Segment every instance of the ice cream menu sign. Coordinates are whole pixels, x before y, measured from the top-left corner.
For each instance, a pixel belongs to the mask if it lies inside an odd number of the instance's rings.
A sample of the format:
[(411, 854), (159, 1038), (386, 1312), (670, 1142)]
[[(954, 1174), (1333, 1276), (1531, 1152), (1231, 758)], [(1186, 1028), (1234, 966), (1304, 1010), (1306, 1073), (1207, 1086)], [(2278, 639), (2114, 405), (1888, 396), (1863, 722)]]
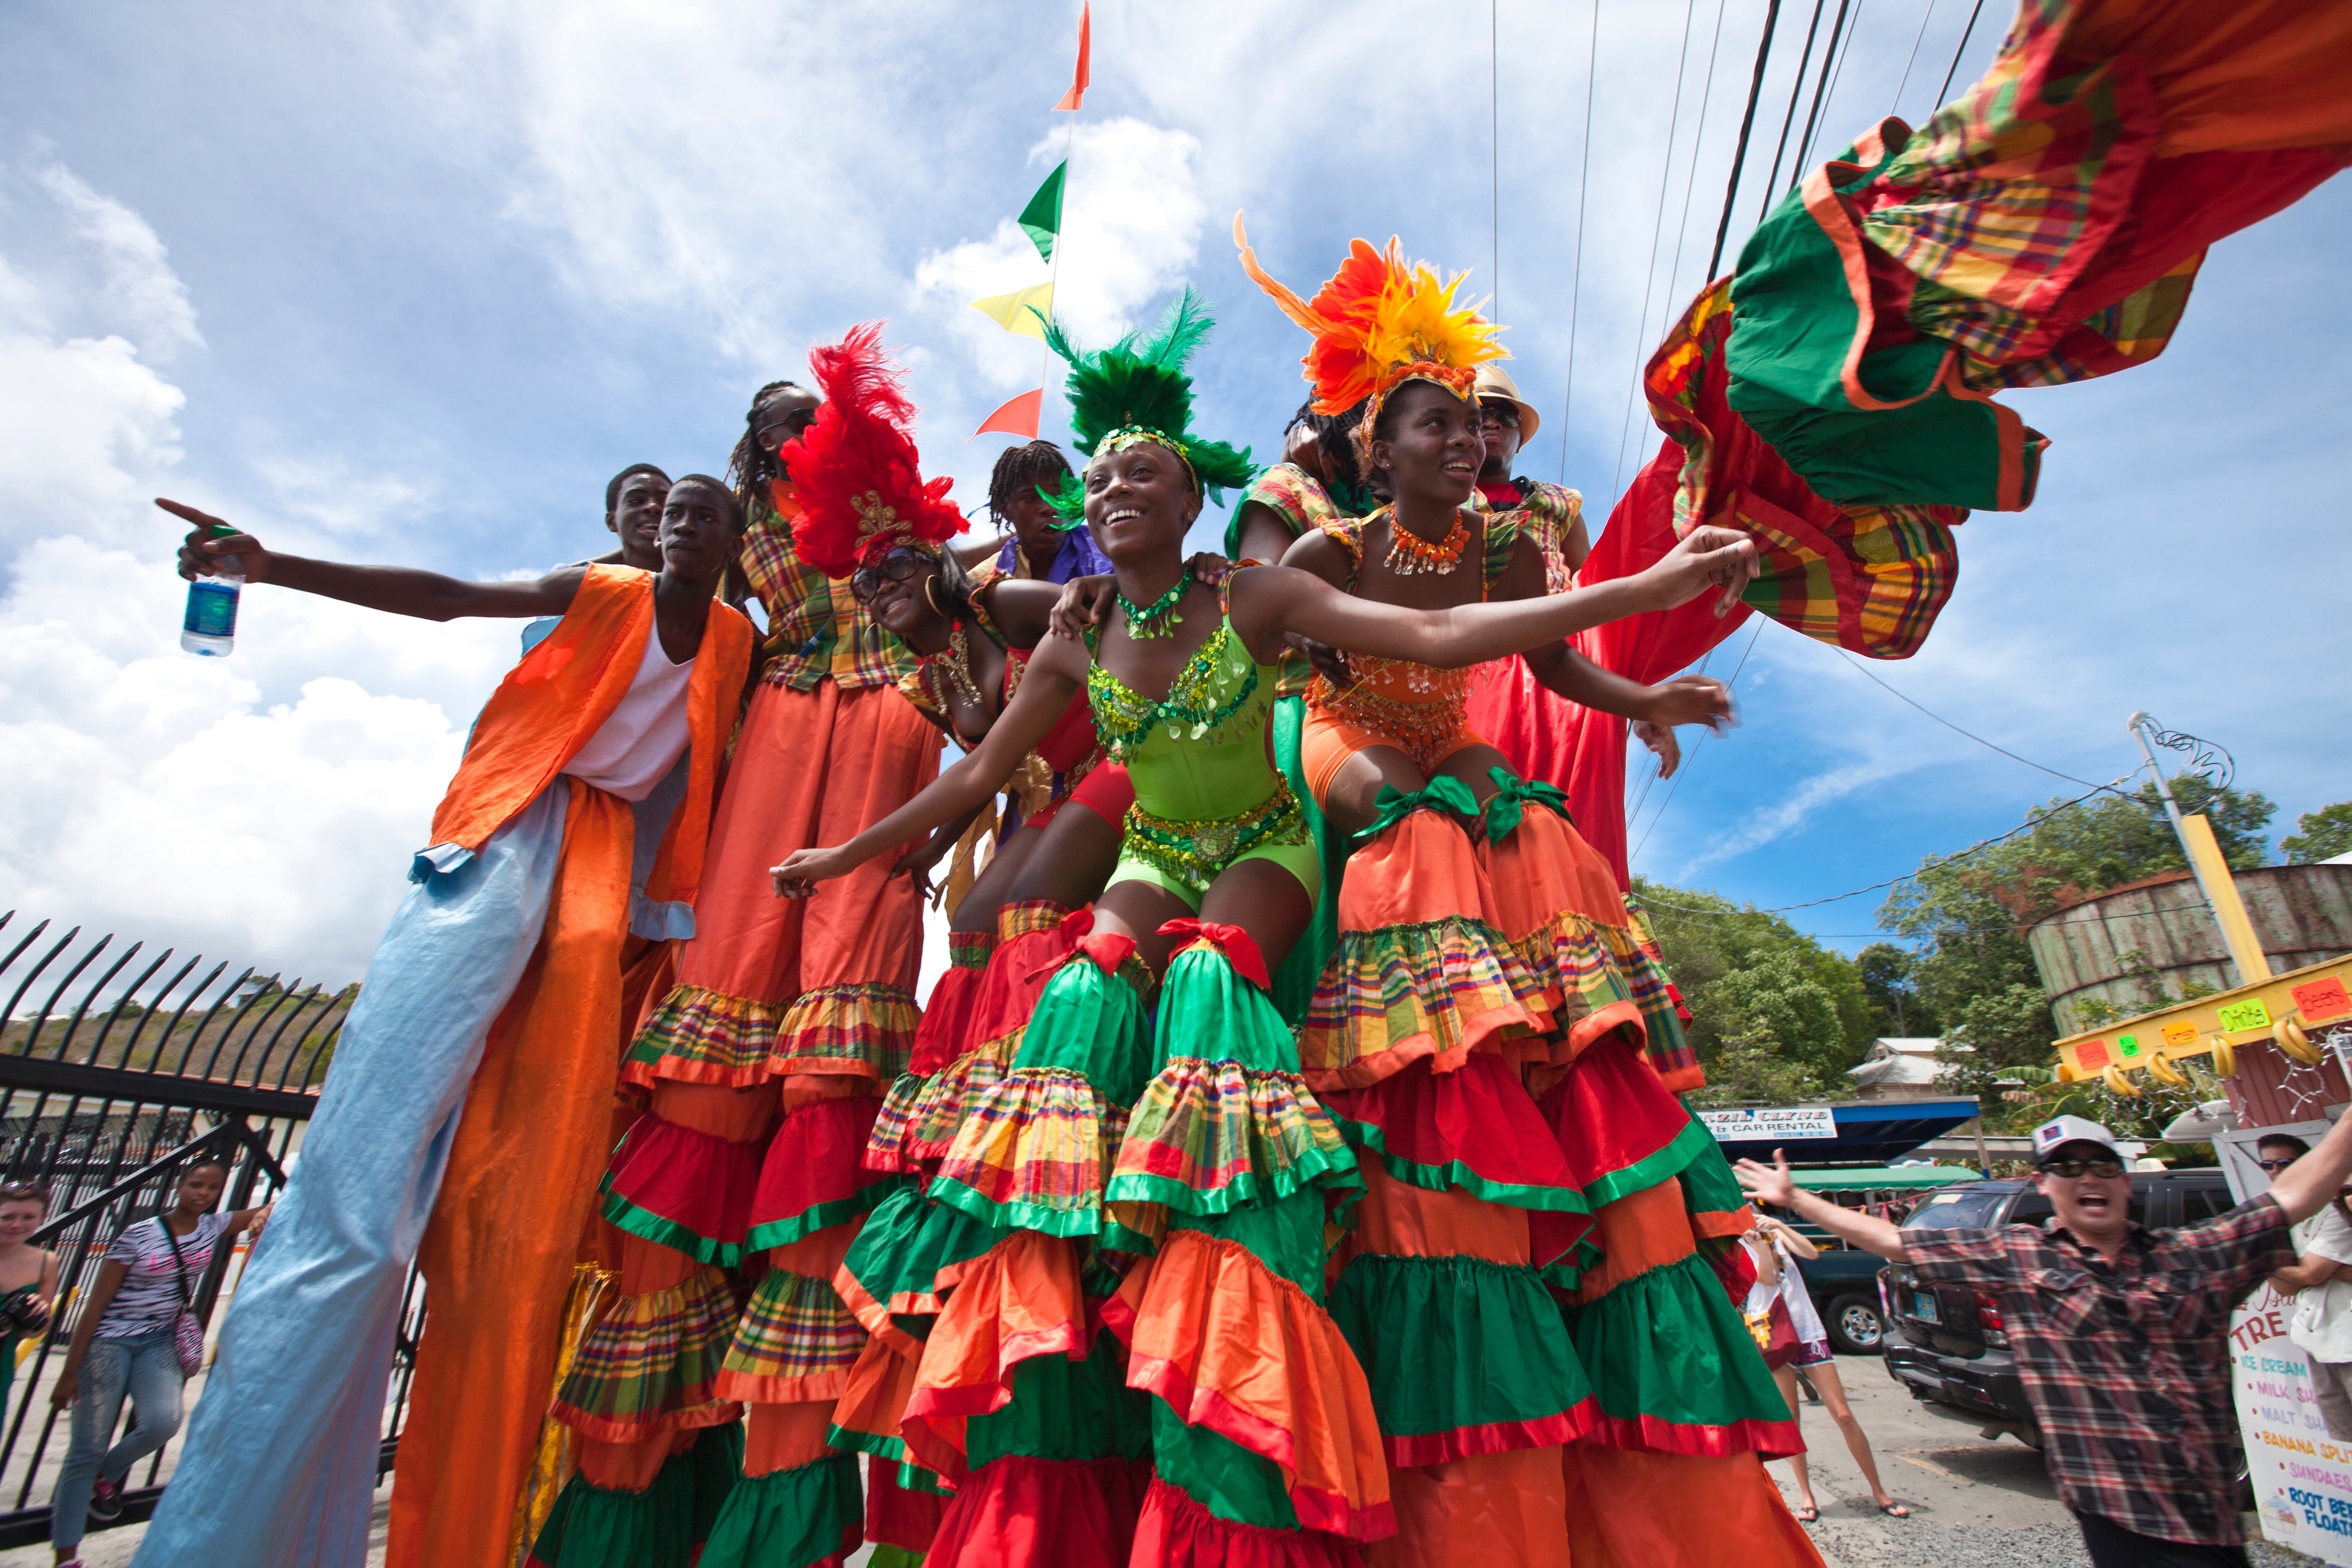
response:
[(2330, 1439), (2315, 1402), (2305, 1352), (2288, 1338), (2285, 1326), (2292, 1304), (2265, 1282), (2232, 1316), (2230, 1341), (2235, 1397), (2255, 1504), (2265, 1537), (2334, 1564), (2352, 1566), (2352, 1445)]
[(1700, 1110), (1697, 1115), (1718, 1142), (1738, 1142), (1780, 1140), (1830, 1140), (1838, 1136), (1832, 1107), (1811, 1107)]

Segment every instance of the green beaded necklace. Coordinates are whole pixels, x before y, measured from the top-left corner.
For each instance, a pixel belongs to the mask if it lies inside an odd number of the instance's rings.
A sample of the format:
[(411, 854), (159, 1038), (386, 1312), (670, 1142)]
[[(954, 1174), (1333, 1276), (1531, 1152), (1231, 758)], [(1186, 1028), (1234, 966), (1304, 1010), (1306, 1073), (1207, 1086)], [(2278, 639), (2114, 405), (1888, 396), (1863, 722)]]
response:
[(1127, 617), (1129, 637), (1135, 640), (1148, 640), (1173, 636), (1175, 626), (1181, 625), (1181, 617), (1172, 613), (1192, 583), (1192, 570), (1189, 563), (1171, 587), (1148, 607), (1138, 607), (1120, 592), (1116, 595), (1118, 605)]

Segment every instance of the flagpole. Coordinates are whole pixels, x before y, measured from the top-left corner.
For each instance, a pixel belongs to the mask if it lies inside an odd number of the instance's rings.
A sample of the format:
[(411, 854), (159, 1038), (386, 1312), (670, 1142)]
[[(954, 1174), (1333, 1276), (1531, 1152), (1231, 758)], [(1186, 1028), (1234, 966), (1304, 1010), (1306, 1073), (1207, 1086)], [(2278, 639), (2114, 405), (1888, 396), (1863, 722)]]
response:
[[(1077, 110), (1073, 110), (1066, 132), (1062, 180), (1062, 212), (1057, 225), (1049, 272), (1049, 310), (1058, 312), (1058, 267), (1067, 240), (1067, 214), (1071, 184), (1070, 164)], [(1041, 387), (1050, 385), (1051, 346), (1041, 337)], [(1042, 423), (1042, 400), (1039, 416)]]

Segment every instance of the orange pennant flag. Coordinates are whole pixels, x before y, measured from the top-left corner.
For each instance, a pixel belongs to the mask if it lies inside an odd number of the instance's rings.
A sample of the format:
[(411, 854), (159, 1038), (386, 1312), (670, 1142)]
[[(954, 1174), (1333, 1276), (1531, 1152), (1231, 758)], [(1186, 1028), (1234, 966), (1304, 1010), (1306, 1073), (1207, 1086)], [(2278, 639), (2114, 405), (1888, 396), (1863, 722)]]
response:
[(1020, 395), (1005, 403), (985, 418), (968, 441), (991, 431), (1012, 434), (1034, 440), (1037, 437), (1041, 416), (1043, 391), (1042, 387)]
[(1083, 92), (1090, 84), (1090, 0), (1082, 9), (1081, 26), (1074, 79), (1071, 89), (1055, 107), (1056, 110), (1077, 111), (1082, 106)]

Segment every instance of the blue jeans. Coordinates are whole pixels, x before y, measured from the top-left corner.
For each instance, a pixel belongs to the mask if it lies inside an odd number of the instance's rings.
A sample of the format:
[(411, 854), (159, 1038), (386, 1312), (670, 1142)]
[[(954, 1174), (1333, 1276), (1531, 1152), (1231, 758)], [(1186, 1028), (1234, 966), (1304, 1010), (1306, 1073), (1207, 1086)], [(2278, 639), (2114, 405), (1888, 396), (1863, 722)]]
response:
[[(173, 1328), (169, 1323), (132, 1338), (93, 1338), (85, 1355), (71, 1418), (69, 1445), (51, 1500), (51, 1538), (54, 1548), (71, 1552), (84, 1536), (93, 1481), (100, 1476), (120, 1483), (137, 1461), (161, 1449), (179, 1428), (184, 1377), (177, 1360)], [(135, 1407), (136, 1426), (110, 1449), (104, 1444), (116, 1426), (126, 1392)]]

